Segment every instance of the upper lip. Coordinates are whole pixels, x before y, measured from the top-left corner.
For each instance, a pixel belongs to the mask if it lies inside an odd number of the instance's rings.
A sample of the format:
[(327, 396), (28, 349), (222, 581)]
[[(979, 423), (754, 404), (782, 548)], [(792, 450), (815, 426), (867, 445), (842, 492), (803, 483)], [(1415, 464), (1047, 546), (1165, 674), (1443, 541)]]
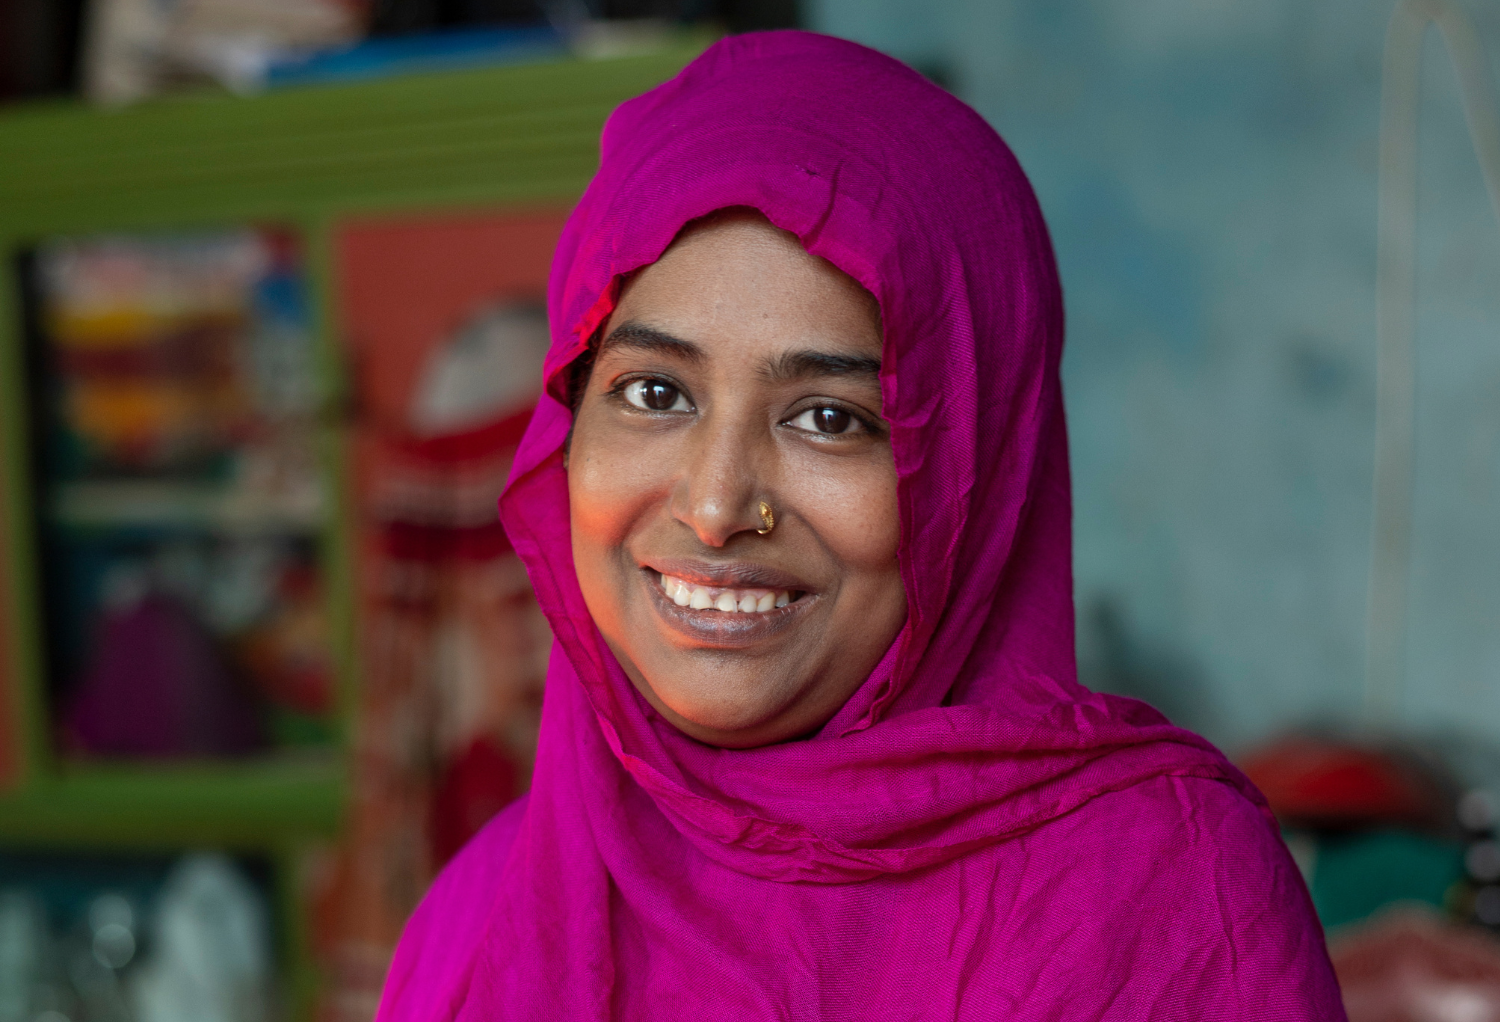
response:
[(712, 588), (785, 590), (807, 591), (811, 588), (803, 580), (792, 574), (772, 566), (742, 562), (716, 563), (690, 559), (659, 559), (641, 566), (694, 585)]

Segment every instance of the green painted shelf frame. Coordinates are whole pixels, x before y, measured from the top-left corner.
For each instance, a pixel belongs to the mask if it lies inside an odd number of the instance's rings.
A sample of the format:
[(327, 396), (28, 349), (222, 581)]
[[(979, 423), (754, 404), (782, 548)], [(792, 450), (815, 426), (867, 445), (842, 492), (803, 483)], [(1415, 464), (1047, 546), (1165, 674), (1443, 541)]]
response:
[[(67, 765), (52, 755), (45, 707), (36, 561), (15, 253), (49, 236), (253, 225), (289, 226), (301, 232), (312, 279), (323, 388), (329, 412), (343, 406), (334, 287), (333, 230), (345, 218), (565, 205), (576, 199), (596, 168), (599, 130), (612, 107), (675, 74), (708, 40), (686, 35), (677, 44), (650, 55), (591, 61), (567, 60), (304, 88), (242, 98), (213, 93), (184, 95), (117, 111), (94, 110), (72, 103), (36, 104), (0, 112), (0, 460), (7, 653), (0, 693), (0, 723), (20, 749), (19, 782), (0, 794), (0, 845), (118, 848), (210, 845), (279, 854), (337, 833), (346, 799), (347, 771), (342, 750), (320, 757), (290, 754), (248, 762), (157, 765)], [(336, 511), (323, 539), (345, 720), (355, 691), (353, 555), (343, 425), (330, 413), (322, 442)]]

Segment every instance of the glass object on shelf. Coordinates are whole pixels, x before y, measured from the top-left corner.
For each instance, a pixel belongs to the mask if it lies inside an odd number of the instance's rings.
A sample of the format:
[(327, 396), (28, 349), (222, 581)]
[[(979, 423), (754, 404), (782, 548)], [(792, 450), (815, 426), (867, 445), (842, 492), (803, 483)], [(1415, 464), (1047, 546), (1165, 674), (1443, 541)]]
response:
[(0, 1022), (268, 1022), (279, 1014), (269, 906), (269, 869), (256, 860), (240, 861), (216, 853), (196, 852), (179, 856), (0, 853)]
[(70, 756), (170, 758), (241, 755), (280, 745), (323, 744), (331, 735), (334, 698), (317, 538), (326, 521), (326, 498), (318, 453), (318, 389), (306, 284), (295, 236), (279, 230), (244, 230), (50, 240), (22, 259), (27, 279), (33, 459), (49, 687), (59, 743)]

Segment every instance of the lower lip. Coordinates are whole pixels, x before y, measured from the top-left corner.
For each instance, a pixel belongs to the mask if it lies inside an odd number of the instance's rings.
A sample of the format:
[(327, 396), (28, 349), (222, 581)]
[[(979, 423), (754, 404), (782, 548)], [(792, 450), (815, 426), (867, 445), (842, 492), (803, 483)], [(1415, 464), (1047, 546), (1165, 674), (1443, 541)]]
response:
[(656, 571), (642, 571), (642, 578), (659, 617), (672, 629), (696, 646), (733, 649), (750, 647), (792, 627), (804, 616), (817, 598), (816, 594), (807, 593), (783, 607), (764, 612), (725, 612), (712, 609), (699, 610), (679, 606), (667, 596)]

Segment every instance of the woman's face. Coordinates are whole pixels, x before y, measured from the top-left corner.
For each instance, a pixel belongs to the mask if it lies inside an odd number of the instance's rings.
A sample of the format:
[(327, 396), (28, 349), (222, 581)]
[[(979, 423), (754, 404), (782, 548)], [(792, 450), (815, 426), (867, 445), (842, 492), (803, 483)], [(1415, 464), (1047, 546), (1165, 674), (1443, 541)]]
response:
[[(803, 735), (825, 723), (870, 673), (905, 621), (906, 603), (898, 568), (897, 482), (878, 380), (882, 346), (878, 306), (856, 282), (756, 215), (731, 213), (686, 231), (660, 260), (633, 276), (605, 328), (594, 367), (576, 414), (568, 467), (573, 551), (579, 580), (590, 614), (639, 692), (680, 731), (715, 746), (751, 747)], [(774, 529), (760, 535), (762, 500), (774, 514)]]

